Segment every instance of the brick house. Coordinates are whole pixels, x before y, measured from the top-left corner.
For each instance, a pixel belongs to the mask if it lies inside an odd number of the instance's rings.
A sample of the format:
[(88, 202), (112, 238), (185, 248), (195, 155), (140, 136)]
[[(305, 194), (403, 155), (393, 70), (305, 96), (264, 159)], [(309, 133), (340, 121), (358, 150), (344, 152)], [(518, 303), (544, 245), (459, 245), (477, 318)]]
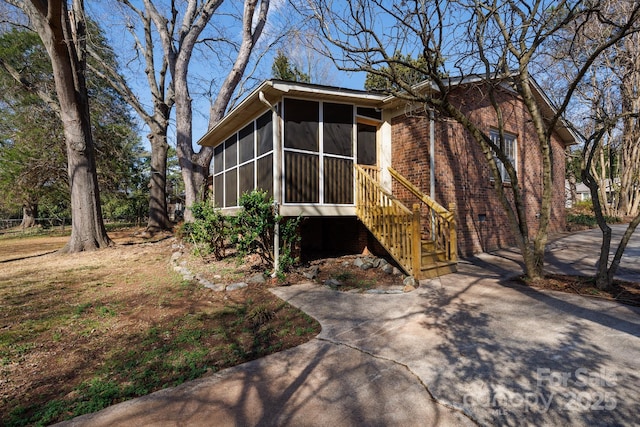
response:
[[(479, 147), (457, 122), (396, 98), (371, 92), (308, 84), (270, 80), (264, 82), (231, 111), (198, 142), (202, 145), (215, 147), (211, 173), (213, 177), (213, 200), (223, 211), (232, 214), (238, 207), (239, 195), (256, 188), (265, 189), (274, 199), (282, 216), (305, 216), (302, 233), (303, 252), (324, 250), (360, 252), (366, 247), (373, 251), (385, 250), (410, 274), (422, 278), (454, 271), (458, 253), (464, 256), (514, 244), (514, 238), (494, 190), (494, 182)], [(530, 227), (535, 232), (542, 190), (540, 153), (527, 112), (518, 96), (506, 86), (497, 95), (503, 111), (506, 131), (505, 151), (516, 168), (525, 198)], [(487, 124), (482, 130), (493, 136), (498, 120), (480, 81), (468, 80), (455, 85), (453, 95), (460, 108), (477, 123)], [(564, 230), (564, 154), (566, 146), (577, 140), (568, 127), (561, 123), (552, 137), (554, 190), (550, 231)], [(552, 113), (552, 106), (537, 86), (536, 95), (542, 112)]]

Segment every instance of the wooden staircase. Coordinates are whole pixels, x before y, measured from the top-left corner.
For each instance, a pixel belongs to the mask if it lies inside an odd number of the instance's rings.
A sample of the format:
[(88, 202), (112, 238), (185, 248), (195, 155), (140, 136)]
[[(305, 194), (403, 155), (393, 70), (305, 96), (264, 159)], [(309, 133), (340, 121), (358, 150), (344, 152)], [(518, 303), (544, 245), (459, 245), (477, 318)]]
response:
[(419, 190), (394, 169), (389, 168), (390, 175), (416, 197), (419, 203), (414, 203), (411, 210), (380, 185), (378, 177), (378, 169), (374, 167), (355, 165), (356, 183), (356, 212), (357, 216), (395, 260), (407, 273), (418, 279), (431, 278), (457, 271), (457, 241), (454, 215), (455, 205), (451, 204), (447, 210)]

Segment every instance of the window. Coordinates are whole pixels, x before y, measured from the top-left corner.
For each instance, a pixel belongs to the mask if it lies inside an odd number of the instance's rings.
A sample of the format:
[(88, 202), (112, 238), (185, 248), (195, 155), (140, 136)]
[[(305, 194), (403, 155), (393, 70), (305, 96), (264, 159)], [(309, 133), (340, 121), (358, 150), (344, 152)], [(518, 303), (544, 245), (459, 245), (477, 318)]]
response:
[[(515, 169), (517, 170), (517, 143), (515, 135), (503, 132), (503, 137), (501, 141), (499, 130), (492, 129), (490, 132), (490, 137), (493, 143), (501, 148), (502, 151)], [(503, 163), (494, 154), (494, 158), (498, 167), (503, 182), (510, 182), (511, 180)]]

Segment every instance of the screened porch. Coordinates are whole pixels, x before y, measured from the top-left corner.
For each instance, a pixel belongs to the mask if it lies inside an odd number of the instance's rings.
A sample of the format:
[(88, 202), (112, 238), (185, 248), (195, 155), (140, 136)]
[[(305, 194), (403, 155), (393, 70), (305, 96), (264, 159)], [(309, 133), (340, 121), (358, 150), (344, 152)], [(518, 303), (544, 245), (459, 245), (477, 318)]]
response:
[(279, 203), (281, 214), (294, 216), (335, 215), (355, 215), (355, 184), (354, 165), (378, 166), (379, 130), (382, 123), (382, 113), (374, 108), (349, 103), (284, 97), (269, 110), (265, 104), (262, 113), (235, 131), (214, 148), (214, 156), (212, 164), (213, 188), (213, 199), (216, 206), (231, 211), (237, 208), (240, 195), (255, 189), (264, 190)]

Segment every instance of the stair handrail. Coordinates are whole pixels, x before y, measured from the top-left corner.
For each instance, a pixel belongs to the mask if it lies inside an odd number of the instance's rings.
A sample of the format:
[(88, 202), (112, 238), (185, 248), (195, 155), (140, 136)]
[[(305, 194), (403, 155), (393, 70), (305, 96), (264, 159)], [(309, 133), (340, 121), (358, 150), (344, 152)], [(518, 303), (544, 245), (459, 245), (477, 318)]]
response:
[(415, 220), (420, 221), (419, 212), (416, 216), (416, 207), (412, 210), (407, 207), (398, 199), (385, 189), (379, 183), (369, 172), (376, 169), (355, 164), (355, 170), (357, 186), (356, 195), (356, 213), (358, 217), (395, 260), (401, 266), (409, 273), (417, 277), (420, 273), (419, 263), (420, 257), (420, 250), (419, 245), (414, 244), (416, 233), (412, 234), (407, 232), (411, 228), (415, 229), (420, 227), (414, 225)]
[(397, 171), (391, 167), (387, 168), (393, 178), (397, 180), (402, 185), (413, 194), (422, 202), (426, 204), (432, 211), (446, 221), (448, 225), (449, 232), (445, 242), (436, 242), (436, 244), (442, 244), (446, 249), (446, 256), (449, 261), (457, 261), (457, 237), (455, 217), (454, 213), (455, 209), (455, 203), (450, 203), (448, 210), (420, 190)]
[(394, 178), (421, 201), (429, 206), (435, 212), (443, 217), (448, 220), (454, 217), (453, 212), (451, 212), (424, 193), (420, 190), (406, 178), (394, 169), (391, 167), (387, 167), (392, 177)]

